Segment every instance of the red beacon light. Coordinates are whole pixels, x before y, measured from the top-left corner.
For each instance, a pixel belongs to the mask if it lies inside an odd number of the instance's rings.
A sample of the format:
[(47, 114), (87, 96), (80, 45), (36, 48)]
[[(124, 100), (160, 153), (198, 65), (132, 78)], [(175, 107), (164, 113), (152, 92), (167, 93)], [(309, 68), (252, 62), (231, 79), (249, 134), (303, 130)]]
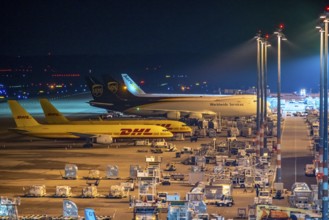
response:
[(269, 39), (269, 34), (266, 34), (265, 37), (267, 39)]
[(329, 12), (329, 6), (326, 6), (325, 9), (326, 12)]
[(280, 24), (279, 27), (280, 29), (284, 29), (284, 24)]

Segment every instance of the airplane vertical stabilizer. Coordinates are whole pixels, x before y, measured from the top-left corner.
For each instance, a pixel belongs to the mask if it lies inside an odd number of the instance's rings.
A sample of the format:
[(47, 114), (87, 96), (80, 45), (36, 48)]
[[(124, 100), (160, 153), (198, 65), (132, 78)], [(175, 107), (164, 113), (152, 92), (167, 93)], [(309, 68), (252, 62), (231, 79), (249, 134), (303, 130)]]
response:
[(64, 116), (50, 103), (48, 99), (41, 99), (39, 100), (45, 116), (46, 122), (49, 124), (64, 124), (69, 123), (69, 120)]
[(129, 92), (137, 96), (140, 95), (144, 95), (146, 94), (127, 74), (123, 73), (125, 74), (121, 74), (125, 84), (126, 85)]
[(40, 124), (23, 108), (17, 101), (13, 100), (9, 100), (8, 103), (12, 113), (14, 119), (17, 127), (25, 127), (36, 126)]
[(95, 211), (91, 208), (87, 208), (84, 210), (85, 218), (87, 220), (97, 220), (97, 218), (95, 214)]

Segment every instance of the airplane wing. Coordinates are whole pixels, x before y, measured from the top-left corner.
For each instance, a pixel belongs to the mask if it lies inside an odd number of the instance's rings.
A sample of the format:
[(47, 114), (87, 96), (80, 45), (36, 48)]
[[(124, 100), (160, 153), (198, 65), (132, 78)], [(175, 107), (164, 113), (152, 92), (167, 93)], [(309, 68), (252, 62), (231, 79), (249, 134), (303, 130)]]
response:
[(80, 138), (88, 139), (89, 138), (95, 137), (97, 134), (82, 133), (72, 132), (69, 133)]
[(19, 128), (10, 128), (7, 130), (12, 131), (22, 134), (27, 133), (28, 133), (28, 130), (26, 130)]
[(195, 115), (210, 116), (214, 116), (218, 113), (211, 111), (206, 111), (208, 110), (203, 111), (199, 111), (181, 110), (163, 109), (153, 109), (144, 108), (144, 110), (149, 111), (155, 114), (162, 114), (175, 113), (179, 112), (181, 116), (187, 116), (192, 114)]

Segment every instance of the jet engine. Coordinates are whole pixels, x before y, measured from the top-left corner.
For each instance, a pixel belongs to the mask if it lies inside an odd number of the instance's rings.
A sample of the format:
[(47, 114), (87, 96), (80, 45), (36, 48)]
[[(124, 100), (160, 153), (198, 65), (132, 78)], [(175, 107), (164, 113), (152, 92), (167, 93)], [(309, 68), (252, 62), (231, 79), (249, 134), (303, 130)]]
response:
[(189, 116), (189, 118), (198, 119), (203, 119), (203, 115), (200, 113), (190, 113)]
[(113, 138), (109, 135), (98, 135), (93, 137), (93, 142), (101, 144), (108, 144), (113, 143)]
[(176, 120), (180, 119), (181, 115), (180, 112), (176, 111), (172, 111), (174, 112), (168, 112), (167, 114), (167, 118), (170, 119)]

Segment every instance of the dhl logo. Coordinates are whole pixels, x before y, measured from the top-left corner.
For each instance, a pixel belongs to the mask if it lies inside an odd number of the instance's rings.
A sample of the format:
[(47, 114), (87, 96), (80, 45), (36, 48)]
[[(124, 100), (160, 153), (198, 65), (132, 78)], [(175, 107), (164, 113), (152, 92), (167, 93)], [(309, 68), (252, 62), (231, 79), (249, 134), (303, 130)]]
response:
[(156, 125), (164, 127), (168, 129), (168, 130), (172, 130), (171, 125), (172, 124), (156, 124)]
[(25, 115), (23, 116), (17, 116), (17, 119), (29, 119), (29, 116)]
[(57, 113), (47, 113), (47, 116), (59, 116), (59, 114)]
[(150, 135), (154, 134), (150, 132), (151, 129), (150, 128), (142, 129), (144, 128), (140, 129), (136, 128), (134, 129), (125, 128), (121, 129), (121, 131), (120, 135)]

